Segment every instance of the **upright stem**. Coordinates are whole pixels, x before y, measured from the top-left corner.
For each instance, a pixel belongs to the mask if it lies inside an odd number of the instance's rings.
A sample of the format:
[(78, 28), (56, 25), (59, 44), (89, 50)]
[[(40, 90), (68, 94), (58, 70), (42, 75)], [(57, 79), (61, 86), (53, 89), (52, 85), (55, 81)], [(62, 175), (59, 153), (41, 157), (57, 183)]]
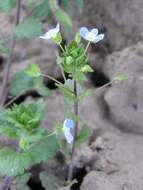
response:
[[(13, 34), (11, 40), (11, 48), (8, 59), (7, 58), (7, 62), (5, 68), (4, 76), (2, 84), (2, 90), (0, 96), (0, 108), (1, 110), (3, 106), (7, 95), (7, 87), (9, 75), (11, 63), (12, 61), (14, 50), (16, 43), (16, 38), (15, 34)], [(0, 188), (0, 190), (8, 190), (10, 187), (14, 179), (15, 178), (11, 176), (7, 176), (4, 178), (4, 182), (3, 184)], [(21, 5), (21, 1), (23, 0), (17, 0), (17, 6), (16, 15), (15, 26), (19, 24), (20, 19)]]
[[(77, 136), (78, 130), (78, 120), (76, 119), (75, 125), (73, 133), (74, 140), (73, 141), (71, 153), (71, 162), (69, 167), (68, 176), (68, 181), (71, 181), (73, 177), (74, 164), (74, 160), (75, 146)], [(74, 93), (75, 97), (74, 106), (74, 113), (77, 119), (78, 115), (78, 107), (77, 92), (77, 83), (75, 79), (74, 81)]]
[[(5, 66), (4, 77), (2, 83), (2, 88), (0, 96), (0, 110), (4, 104), (6, 97), (7, 97), (8, 89), (7, 90), (8, 81), (10, 70), (12, 60), (15, 47), (16, 43), (16, 37), (14, 33), (12, 34), (11, 43), (11, 47), (10, 52), (8, 57), (7, 62)], [(19, 24), (20, 18), (21, 2), (21, 0), (17, 0), (17, 6), (16, 15), (15, 26)]]

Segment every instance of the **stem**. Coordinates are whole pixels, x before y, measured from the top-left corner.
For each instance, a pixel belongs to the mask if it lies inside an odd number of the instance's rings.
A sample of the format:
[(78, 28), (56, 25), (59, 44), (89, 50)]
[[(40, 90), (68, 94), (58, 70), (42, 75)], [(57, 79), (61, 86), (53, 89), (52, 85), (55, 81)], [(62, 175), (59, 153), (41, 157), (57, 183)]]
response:
[(85, 55), (89, 47), (91, 42), (89, 41), (85, 49), (84, 53)]
[[(65, 83), (66, 79), (63, 68), (61, 64), (59, 64), (60, 69)], [(60, 48), (62, 51), (63, 53), (64, 51), (64, 50), (61, 44), (60, 43), (58, 44)]]
[[(7, 87), (9, 75), (11, 64), (13, 56), (14, 50), (16, 43), (16, 37), (14, 33), (13, 34), (11, 40), (11, 50), (9, 54), (5, 68), (4, 77), (2, 83), (2, 90), (0, 96), (0, 109), (2, 109), (2, 107), (4, 104), (5, 100), (7, 96), (7, 91), (8, 93)], [(14, 179), (15, 178), (11, 176), (7, 176), (4, 178), (4, 182), (3, 184), (0, 188), (0, 190), (8, 190), (10, 187)], [(17, 4), (16, 17), (15, 26), (19, 24), (20, 19), (21, 5), (21, 0), (17, 0)]]
[(59, 64), (60, 69), (65, 83), (66, 79), (63, 68), (61, 64)]
[[(2, 109), (2, 107), (4, 104), (5, 100), (7, 96), (8, 90), (7, 88), (9, 76), (10, 70), (11, 65), (14, 51), (16, 43), (16, 37), (14, 33), (13, 32), (11, 39), (11, 49), (8, 57), (7, 62), (5, 66), (4, 77), (2, 83), (2, 88), (0, 96), (0, 109)], [(17, 4), (16, 17), (15, 26), (19, 24), (20, 18), (21, 4), (21, 0), (17, 0)]]
[(48, 78), (61, 85), (62, 83), (54, 78), (54, 77), (51, 76), (46, 74), (41, 74), (41, 76)]
[(64, 49), (60, 43), (58, 43), (59, 46), (62, 51), (63, 53), (64, 51)]
[(99, 90), (100, 90), (108, 86), (114, 82), (114, 80), (111, 81), (102, 86), (96, 89)]
[(14, 97), (7, 103), (2, 107), (6, 108), (10, 105), (21, 96), (22, 96), (22, 93)]
[[(74, 129), (73, 134), (73, 138), (74, 138), (72, 146), (71, 155), (71, 162), (69, 167), (68, 176), (68, 181), (71, 181), (73, 177), (74, 164), (74, 160), (75, 146), (77, 136), (78, 130), (78, 120), (76, 120)], [(77, 83), (75, 79), (74, 82), (74, 94), (76, 98), (75, 97), (74, 106), (74, 113), (77, 119), (78, 115), (78, 107), (77, 92)]]

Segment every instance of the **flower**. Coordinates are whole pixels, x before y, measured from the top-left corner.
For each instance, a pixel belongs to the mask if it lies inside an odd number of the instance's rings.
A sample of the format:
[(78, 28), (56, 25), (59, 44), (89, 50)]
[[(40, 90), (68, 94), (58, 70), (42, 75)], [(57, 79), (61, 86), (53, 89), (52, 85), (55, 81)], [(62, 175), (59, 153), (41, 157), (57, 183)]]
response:
[(100, 41), (104, 38), (104, 34), (98, 34), (98, 29), (96, 28), (92, 28), (94, 29), (89, 30), (85, 27), (81, 27), (80, 29), (80, 33), (81, 37), (85, 38), (84, 39), (94, 43), (98, 43)]
[(60, 31), (60, 26), (58, 22), (56, 26), (56, 27), (52, 29), (51, 29), (47, 32), (41, 36), (39, 38), (47, 40), (53, 38), (55, 38), (59, 31)]
[(72, 119), (66, 118), (64, 121), (63, 125), (63, 129), (65, 137), (68, 143), (71, 144), (72, 143), (74, 138), (73, 137), (72, 132), (71, 134), (71, 129), (75, 128), (74, 127), (74, 123)]

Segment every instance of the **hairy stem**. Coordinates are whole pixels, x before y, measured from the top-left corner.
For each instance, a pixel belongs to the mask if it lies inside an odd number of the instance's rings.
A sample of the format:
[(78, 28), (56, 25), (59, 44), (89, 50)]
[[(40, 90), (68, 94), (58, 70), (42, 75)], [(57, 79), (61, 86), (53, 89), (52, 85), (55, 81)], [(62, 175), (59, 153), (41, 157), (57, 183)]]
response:
[[(10, 52), (8, 57), (7, 62), (5, 65), (4, 78), (3, 76), (2, 87), (0, 97), (0, 108), (1, 110), (3, 106), (7, 96), (8, 90), (7, 88), (9, 76), (11, 64), (12, 60), (15, 47), (16, 43), (16, 37), (14, 33), (13, 32), (11, 39), (11, 45)], [(17, 0), (17, 6), (16, 15), (15, 26), (19, 24), (20, 18), (21, 2), (21, 0)]]
[[(69, 167), (68, 176), (68, 181), (71, 181), (73, 177), (74, 163), (75, 146), (78, 130), (78, 120), (76, 119), (75, 125), (73, 133), (74, 140), (73, 141), (71, 153), (71, 162)], [(78, 115), (78, 107), (77, 92), (77, 83), (75, 79), (74, 81), (74, 93), (75, 97), (74, 106), (74, 113), (77, 119)]]

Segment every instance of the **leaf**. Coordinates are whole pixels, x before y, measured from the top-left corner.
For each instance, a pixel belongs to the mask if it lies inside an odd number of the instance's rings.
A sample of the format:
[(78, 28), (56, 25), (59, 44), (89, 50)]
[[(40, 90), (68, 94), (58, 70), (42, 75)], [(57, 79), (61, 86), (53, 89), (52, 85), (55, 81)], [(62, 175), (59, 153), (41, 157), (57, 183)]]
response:
[(40, 174), (40, 178), (42, 185), (45, 189), (46, 190), (55, 190), (59, 188), (59, 187), (63, 185), (63, 183), (59, 178), (54, 175), (50, 174), (47, 172), (41, 172)]
[(9, 11), (13, 8), (14, 8), (17, 2), (17, 0), (0, 0), (0, 11), (8, 12)]
[(12, 77), (10, 85), (10, 93), (12, 96), (16, 96), (26, 93), (26, 92), (34, 89), (34, 81), (32, 77), (28, 76), (25, 72), (26, 71), (21, 71), (19, 72), (18, 72)]
[(59, 9), (55, 11), (55, 15), (58, 21), (64, 24), (66, 28), (67, 27), (71, 27), (72, 26), (72, 22), (71, 19), (68, 14), (64, 11), (60, 9)]
[(43, 0), (40, 4), (35, 6), (32, 10), (31, 16), (32, 15), (34, 17), (38, 17), (36, 18), (42, 17), (46, 17), (48, 14), (50, 10), (48, 5), (48, 1), (47, 0)]
[(19, 174), (22, 174), (26, 168), (27, 169), (32, 163), (32, 160), (29, 155), (28, 157), (27, 154), (23, 153), (18, 153), (13, 150), (14, 149), (8, 148), (7, 147), (0, 150), (0, 173), (4, 175), (13, 176), (15, 176)]
[(32, 64), (26, 69), (25, 73), (32, 77), (39, 77), (41, 75), (41, 71), (38, 65), (34, 64)]
[(121, 75), (116, 75), (118, 76), (114, 77), (114, 81), (115, 80), (119, 81), (128, 80), (128, 76), (125, 74), (119, 74)]
[(89, 128), (85, 126), (83, 127), (81, 128), (83, 129), (81, 129), (77, 138), (76, 145), (77, 147), (82, 143), (86, 141), (91, 135), (92, 134), (92, 130)]
[(43, 161), (46, 161), (50, 159), (55, 155), (59, 148), (57, 141), (55, 136), (53, 135), (54, 136), (49, 136), (45, 138), (44, 138), (31, 147), (32, 148), (25, 152), (17, 152), (10, 148), (6, 147), (0, 150), (0, 173), (4, 175), (13, 176), (20, 175), (18, 174), (23, 174), (25, 170), (30, 168), (32, 165), (37, 164)]
[(30, 17), (32, 18), (28, 18), (26, 19), (17, 26), (15, 27), (14, 31), (15, 33), (18, 38), (31, 38), (39, 36), (42, 32), (42, 23), (37, 19)]
[(35, 143), (29, 150), (30, 157), (32, 157), (33, 163), (34, 164), (40, 163), (40, 162), (49, 160), (49, 159), (53, 158), (59, 149), (59, 145), (57, 139), (55, 135), (51, 135), (53, 136), (48, 136), (43, 138), (40, 142)]
[[(31, 132), (33, 132), (33, 130), (38, 130), (36, 129), (42, 130), (42, 128), (39, 128), (41, 122), (43, 118), (44, 112), (44, 104), (43, 100), (39, 100), (39, 101), (32, 103), (27, 105), (27, 104), (14, 105), (11, 109), (6, 109), (0, 112), (0, 133), (1, 133), (8, 136), (12, 138), (22, 138), (25, 134), (29, 135), (29, 132), (32, 136)], [(41, 131), (37, 131), (36, 135)]]
[(81, 10), (83, 8), (84, 4), (84, 0), (77, 0), (75, 1), (78, 9)]
[(78, 95), (78, 99), (79, 101), (83, 101), (84, 99), (85, 98), (92, 95), (92, 91), (90, 90), (84, 90), (86, 91), (82, 92)]
[(87, 65), (84, 65), (81, 69), (81, 71), (86, 73), (87, 72), (93, 72), (93, 68), (92, 70), (91, 66)]
[(49, 88), (48, 88), (43, 84), (40, 85), (40, 84), (34, 89), (36, 89), (39, 95), (44, 96), (50, 96), (51, 94), (51, 92)]
[(0, 53), (9, 53), (10, 49), (1, 44), (0, 45)]
[(63, 84), (59, 84), (61, 85), (57, 85), (58, 87), (64, 95), (65, 97), (71, 100), (75, 100), (75, 95), (74, 94), (68, 86)]
[(78, 31), (75, 36), (75, 41), (78, 45), (81, 41), (81, 39), (80, 32)]

